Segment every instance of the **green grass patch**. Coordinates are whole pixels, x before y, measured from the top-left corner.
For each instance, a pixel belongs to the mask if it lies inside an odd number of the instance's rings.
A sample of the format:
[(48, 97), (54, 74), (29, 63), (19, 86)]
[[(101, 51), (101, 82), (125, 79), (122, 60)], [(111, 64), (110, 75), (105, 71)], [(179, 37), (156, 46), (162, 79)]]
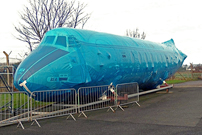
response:
[(176, 72), (174, 75), (173, 79), (176, 80), (197, 80), (199, 79), (197, 78), (202, 76), (202, 73), (193, 73), (193, 75), (190, 71), (186, 71), (184, 72)]
[(177, 72), (170, 78), (165, 81), (169, 84), (173, 84), (182, 83), (189, 81), (194, 81), (199, 80), (199, 79), (202, 75), (202, 73), (193, 73), (193, 74), (189, 71), (186, 71), (182, 72)]
[(6, 93), (8, 94), (0, 94), (0, 108), (1, 108), (0, 110), (3, 111), (9, 108), (11, 108), (16, 109), (22, 106), (23, 105), (24, 105), (23, 107), (24, 109), (28, 109), (28, 100), (29, 100), (28, 96), (22, 93), (16, 93), (12, 94)]
[(165, 82), (168, 84), (174, 84), (187, 82), (187, 80), (169, 80)]
[(9, 108), (17, 109), (20, 108), (25, 109), (29, 109), (29, 108), (31, 105), (32, 102), (32, 107), (35, 108), (48, 105), (53, 103), (51, 102), (43, 102), (37, 101), (33, 99), (29, 100), (29, 96), (23, 93), (13, 93), (12, 95), (8, 93), (4, 94), (6, 93), (0, 93), (0, 112), (8, 109)]

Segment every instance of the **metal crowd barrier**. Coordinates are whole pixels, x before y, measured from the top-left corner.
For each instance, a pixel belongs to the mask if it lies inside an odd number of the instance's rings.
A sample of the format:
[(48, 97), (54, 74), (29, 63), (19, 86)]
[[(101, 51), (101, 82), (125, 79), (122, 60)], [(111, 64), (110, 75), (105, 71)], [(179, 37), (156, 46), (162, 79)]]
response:
[(124, 84), (118, 84), (115, 88), (112, 84), (103, 86), (83, 87), (79, 88), (77, 93), (75, 89), (54, 90), (36, 91), (31, 93), (21, 92), (0, 92), (0, 126), (8, 125), (9, 124), (16, 123), (24, 129), (22, 122), (25, 121), (32, 121), (32, 126), (35, 122), (40, 128), (40, 125), (37, 120), (68, 115), (67, 120), (70, 116), (76, 121), (73, 115), (77, 113), (83, 114), (87, 118), (84, 112), (107, 108), (112, 110), (114, 113), (113, 107), (120, 107), (124, 111), (122, 105), (134, 103), (138, 104), (139, 98), (139, 88), (137, 83), (126, 83)]
[(30, 117), (29, 112), (29, 97), (27, 93), (25, 92), (0, 92), (0, 127), (3, 126), (11, 124), (18, 123), (18, 127), (19, 125), (24, 129), (23, 125), (22, 124), (23, 121), (28, 121)]
[(42, 119), (56, 117), (60, 116), (69, 115), (67, 118), (70, 116), (76, 121), (76, 120), (73, 116), (73, 114), (77, 113), (77, 97), (76, 90), (74, 89), (66, 89), (62, 90), (58, 90), (40, 91), (32, 92), (31, 97), (30, 95), (31, 103), (31, 110), (30, 108), (31, 115), (31, 119), (33, 122), (31, 125), (35, 122), (37, 123), (40, 128), (39, 122), (38, 124), (37, 120)]
[(124, 111), (124, 108), (123, 110), (122, 105), (130, 104), (132, 103), (136, 103), (139, 107), (140, 105), (138, 104), (139, 100), (139, 88), (138, 83), (134, 82), (132, 83), (128, 83), (120, 84), (116, 85), (116, 89), (115, 91), (116, 95), (116, 99), (117, 103), (116, 102), (117, 107), (118, 107)]
[(114, 111), (111, 107), (115, 105), (115, 97), (113, 87), (113, 85), (104, 85), (106, 86), (101, 86), (83, 87), (79, 88), (78, 93), (78, 112), (80, 113), (79, 117), (82, 113), (87, 119), (87, 117), (84, 112), (89, 111), (90, 111), (107, 108), (112, 109), (110, 110)]

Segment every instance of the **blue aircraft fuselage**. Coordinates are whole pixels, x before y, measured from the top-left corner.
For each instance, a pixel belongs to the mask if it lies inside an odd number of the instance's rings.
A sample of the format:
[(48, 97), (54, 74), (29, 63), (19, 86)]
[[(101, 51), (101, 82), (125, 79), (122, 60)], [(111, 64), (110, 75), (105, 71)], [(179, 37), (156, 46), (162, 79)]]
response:
[(74, 88), (78, 89), (79, 87), (88, 86), (109, 85), (112, 81), (114, 85), (122, 83), (134, 82), (138, 82), (140, 89), (152, 89), (161, 84), (162, 84), (162, 81), (173, 75), (181, 66), (186, 57), (187, 56), (177, 49), (172, 39), (163, 43), (156, 43), (139, 39), (92, 31), (68, 28), (59, 28), (48, 31), (45, 35), (41, 43), (18, 67), (14, 77), (14, 86), (21, 91), (27, 91), (21, 84), (26, 81), (26, 86), (31, 92), (35, 91)]

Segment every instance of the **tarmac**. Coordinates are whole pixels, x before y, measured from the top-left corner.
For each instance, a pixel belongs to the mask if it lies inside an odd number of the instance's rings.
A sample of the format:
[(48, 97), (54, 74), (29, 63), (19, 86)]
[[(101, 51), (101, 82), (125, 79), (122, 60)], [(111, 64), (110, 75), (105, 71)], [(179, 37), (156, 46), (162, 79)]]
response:
[(133, 105), (126, 106), (125, 111), (119, 109), (114, 113), (109, 111), (108, 113), (106, 109), (85, 113), (89, 118), (81, 117), (77, 118), (78, 114), (73, 116), (78, 120), (76, 121), (70, 118), (66, 121), (66, 116), (49, 119), (39, 120), (38, 121), (42, 127), (39, 128), (36, 123), (31, 126), (31, 122), (27, 122), (23, 123), (25, 129), (17, 128), (17, 124), (9, 125), (11, 126), (0, 127), (0, 134), (3, 135), (65, 135), (109, 135), (113, 134), (120, 135), (136, 135), (134, 134), (143, 135), (202, 135), (202, 81), (192, 81), (188, 82), (174, 85), (174, 88), (170, 89), (170, 93), (161, 92), (149, 94), (140, 97), (140, 102), (139, 100), (140, 107), (135, 104)]

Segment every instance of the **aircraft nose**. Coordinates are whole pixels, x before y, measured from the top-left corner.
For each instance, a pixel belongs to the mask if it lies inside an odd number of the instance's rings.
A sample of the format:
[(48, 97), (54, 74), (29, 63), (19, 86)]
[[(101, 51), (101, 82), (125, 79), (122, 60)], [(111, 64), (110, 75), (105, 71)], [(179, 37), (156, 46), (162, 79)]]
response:
[(44, 46), (40, 47), (40, 46), (32, 52), (19, 66), (16, 71), (14, 78), (14, 84), (17, 89), (22, 90), (24, 89), (19, 85), (25, 81), (34, 74), (45, 66), (46, 66), (50, 63), (67, 54), (68, 52), (54, 47), (48, 46)]

